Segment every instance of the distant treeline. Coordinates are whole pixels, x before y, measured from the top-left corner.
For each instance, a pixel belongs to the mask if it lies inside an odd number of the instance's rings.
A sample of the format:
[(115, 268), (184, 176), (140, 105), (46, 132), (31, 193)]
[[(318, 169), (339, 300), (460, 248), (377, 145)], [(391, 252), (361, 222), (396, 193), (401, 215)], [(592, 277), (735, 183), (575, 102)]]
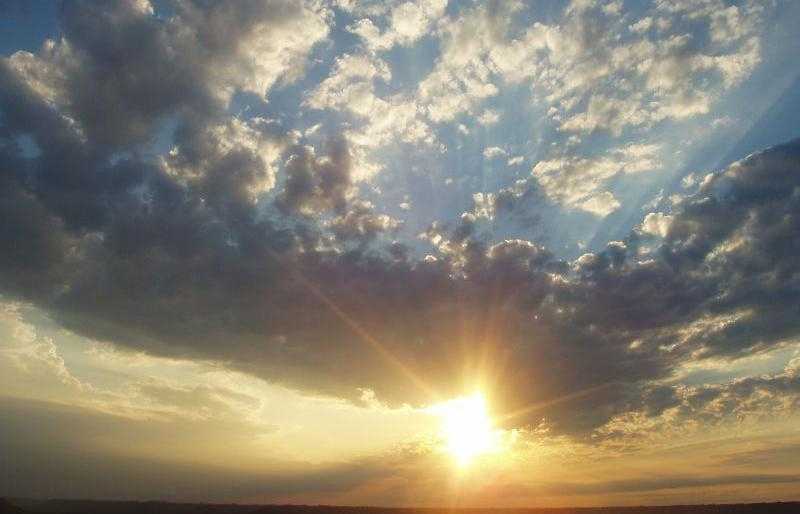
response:
[(571, 508), (492, 509), (474, 508), (400, 508), (287, 505), (191, 504), (185, 503), (75, 500), (60, 500), (0, 499), (0, 514), (217, 514), (800, 514), (800, 502), (757, 503), (747, 504), (692, 505), (637, 507)]

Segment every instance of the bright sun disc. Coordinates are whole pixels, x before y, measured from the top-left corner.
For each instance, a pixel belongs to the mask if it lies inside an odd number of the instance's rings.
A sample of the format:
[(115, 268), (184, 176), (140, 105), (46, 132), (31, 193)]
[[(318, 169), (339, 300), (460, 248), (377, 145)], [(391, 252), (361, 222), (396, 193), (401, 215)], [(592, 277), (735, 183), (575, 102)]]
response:
[(485, 401), (481, 394), (477, 393), (470, 396), (455, 399), (436, 406), (435, 412), (442, 418), (442, 432), (448, 452), (455, 458), (459, 465), (465, 466), (476, 456), (494, 451), (496, 444), (496, 435), (487, 412)]

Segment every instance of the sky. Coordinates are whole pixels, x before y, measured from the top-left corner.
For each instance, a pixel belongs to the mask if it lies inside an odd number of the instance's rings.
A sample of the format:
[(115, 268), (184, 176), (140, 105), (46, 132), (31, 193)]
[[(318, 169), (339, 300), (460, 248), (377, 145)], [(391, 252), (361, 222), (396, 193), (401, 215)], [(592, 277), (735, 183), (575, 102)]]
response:
[(247, 0), (220, 3), (201, 0), (38, 1), (0, 0), (0, 456), (0, 496), (412, 506), (572, 506), (800, 500), (800, 258), (800, 3), (792, 1), (660, 0), (487, 1)]

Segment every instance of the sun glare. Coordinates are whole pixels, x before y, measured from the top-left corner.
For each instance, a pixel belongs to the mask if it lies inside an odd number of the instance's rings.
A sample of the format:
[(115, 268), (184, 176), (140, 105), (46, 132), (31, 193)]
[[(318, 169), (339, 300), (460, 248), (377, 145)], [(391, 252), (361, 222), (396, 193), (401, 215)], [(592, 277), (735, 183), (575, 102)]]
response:
[(460, 466), (466, 466), (477, 456), (491, 452), (496, 448), (496, 435), (486, 408), (485, 400), (479, 392), (470, 396), (458, 398), (438, 405), (435, 410), (442, 420), (441, 430), (448, 451)]

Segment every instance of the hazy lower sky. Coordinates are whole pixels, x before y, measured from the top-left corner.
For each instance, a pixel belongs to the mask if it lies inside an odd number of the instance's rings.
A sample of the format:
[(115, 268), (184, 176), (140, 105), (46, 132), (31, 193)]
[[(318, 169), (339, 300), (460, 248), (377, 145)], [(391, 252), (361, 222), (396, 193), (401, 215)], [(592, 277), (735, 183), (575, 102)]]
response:
[(0, 1), (0, 496), (406, 505), (525, 506), (800, 500), (800, 23), (800, 2), (705, 0), (454, 1), (286, 0)]

